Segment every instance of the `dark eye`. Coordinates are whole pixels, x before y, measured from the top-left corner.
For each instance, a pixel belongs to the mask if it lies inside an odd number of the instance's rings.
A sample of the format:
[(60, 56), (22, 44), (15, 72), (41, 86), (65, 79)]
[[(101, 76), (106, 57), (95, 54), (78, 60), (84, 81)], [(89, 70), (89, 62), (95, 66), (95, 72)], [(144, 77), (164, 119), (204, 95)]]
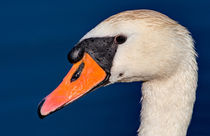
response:
[(115, 37), (114, 42), (117, 44), (123, 44), (127, 39), (127, 37), (123, 35), (119, 35)]

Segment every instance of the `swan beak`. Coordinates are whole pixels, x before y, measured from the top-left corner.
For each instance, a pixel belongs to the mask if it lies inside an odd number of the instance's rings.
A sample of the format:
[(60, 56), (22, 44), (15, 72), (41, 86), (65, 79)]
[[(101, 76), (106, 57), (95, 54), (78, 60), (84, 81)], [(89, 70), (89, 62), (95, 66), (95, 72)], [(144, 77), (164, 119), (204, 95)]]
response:
[(83, 58), (78, 62), (74, 64), (59, 86), (51, 93), (42, 100), (39, 105), (38, 112), (40, 118), (43, 118), (51, 113), (52, 113), (72, 102), (77, 99), (89, 92), (105, 84), (108, 80), (108, 75), (93, 59), (89, 54), (85, 53)]

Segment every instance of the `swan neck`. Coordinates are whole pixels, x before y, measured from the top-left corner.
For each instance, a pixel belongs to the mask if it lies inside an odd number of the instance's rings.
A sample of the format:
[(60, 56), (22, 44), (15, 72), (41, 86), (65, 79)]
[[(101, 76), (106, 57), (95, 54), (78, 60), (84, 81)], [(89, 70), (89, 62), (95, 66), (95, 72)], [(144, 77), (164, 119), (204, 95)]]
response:
[(184, 65), (181, 67), (170, 77), (159, 80), (154, 80), (148, 81), (143, 83), (142, 88), (142, 101), (141, 120), (141, 124), (139, 130), (139, 136), (186, 136), (187, 130), (191, 119), (195, 97), (195, 92), (197, 85), (197, 65), (194, 59), (190, 65)]

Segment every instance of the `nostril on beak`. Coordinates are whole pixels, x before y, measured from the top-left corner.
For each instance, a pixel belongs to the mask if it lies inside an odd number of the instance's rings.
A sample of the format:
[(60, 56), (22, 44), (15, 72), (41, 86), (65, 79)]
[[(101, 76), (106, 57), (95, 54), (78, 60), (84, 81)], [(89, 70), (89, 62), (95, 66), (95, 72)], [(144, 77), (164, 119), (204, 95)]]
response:
[(71, 80), (70, 81), (72, 82), (78, 79), (79, 78), (84, 67), (84, 62), (82, 62), (76, 71), (72, 76)]
[(80, 46), (76, 46), (69, 52), (68, 57), (68, 59), (71, 64), (72, 62), (72, 64), (77, 62), (81, 60), (84, 54), (84, 48), (83, 48)]

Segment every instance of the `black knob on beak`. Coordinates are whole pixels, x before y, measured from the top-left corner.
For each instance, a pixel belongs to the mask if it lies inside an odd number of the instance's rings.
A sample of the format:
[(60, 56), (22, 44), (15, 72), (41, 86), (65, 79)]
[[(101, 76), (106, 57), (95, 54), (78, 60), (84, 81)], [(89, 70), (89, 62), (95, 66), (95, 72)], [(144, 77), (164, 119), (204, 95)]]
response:
[(80, 46), (76, 45), (78, 46), (76, 46), (70, 51), (68, 55), (68, 59), (70, 63), (75, 63), (79, 61), (83, 58), (84, 52), (84, 48)]

